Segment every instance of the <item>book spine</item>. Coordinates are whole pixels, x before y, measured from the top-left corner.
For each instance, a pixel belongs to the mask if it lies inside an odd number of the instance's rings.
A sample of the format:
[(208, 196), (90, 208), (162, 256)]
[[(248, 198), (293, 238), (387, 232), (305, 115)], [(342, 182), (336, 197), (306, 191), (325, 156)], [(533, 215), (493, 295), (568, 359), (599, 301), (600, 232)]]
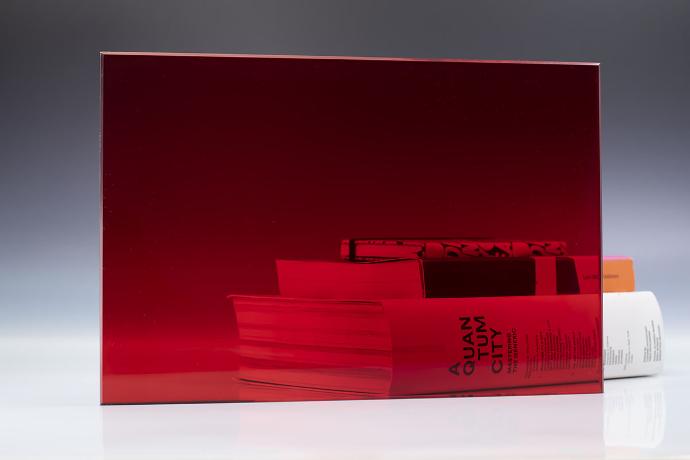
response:
[(663, 321), (660, 308), (657, 300), (652, 292), (604, 293), (603, 316), (603, 328), (604, 332), (603, 345), (604, 378), (614, 378), (642, 376), (657, 374), (663, 370), (663, 350), (664, 332)]

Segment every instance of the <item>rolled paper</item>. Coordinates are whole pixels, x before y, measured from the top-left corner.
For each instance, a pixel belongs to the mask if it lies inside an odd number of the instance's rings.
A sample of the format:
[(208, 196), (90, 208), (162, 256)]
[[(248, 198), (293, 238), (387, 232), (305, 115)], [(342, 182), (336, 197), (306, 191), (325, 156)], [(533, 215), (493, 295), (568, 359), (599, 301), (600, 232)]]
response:
[(654, 293), (646, 291), (634, 292), (606, 293), (604, 297), (604, 312), (603, 321), (604, 335), (603, 340), (605, 372), (605, 378), (614, 378), (653, 375), (661, 372), (663, 368), (664, 336), (664, 325), (660, 307)]

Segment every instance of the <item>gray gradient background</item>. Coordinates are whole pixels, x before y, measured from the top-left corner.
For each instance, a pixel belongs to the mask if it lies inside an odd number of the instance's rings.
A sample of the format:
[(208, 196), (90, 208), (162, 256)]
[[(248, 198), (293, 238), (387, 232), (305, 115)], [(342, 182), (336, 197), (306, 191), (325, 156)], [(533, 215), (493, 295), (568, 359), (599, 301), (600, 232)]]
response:
[(99, 321), (99, 50), (385, 56), (447, 58), (593, 61), (602, 63), (602, 151), (605, 254), (636, 257), (639, 289), (654, 290), (663, 305), (669, 332), (681, 335), (690, 322), (687, 298), (690, 287), (690, 212), (690, 1), (485, 1), (481, 2), (269, 1), (66, 1), (0, 0), (0, 335), (96, 335)]

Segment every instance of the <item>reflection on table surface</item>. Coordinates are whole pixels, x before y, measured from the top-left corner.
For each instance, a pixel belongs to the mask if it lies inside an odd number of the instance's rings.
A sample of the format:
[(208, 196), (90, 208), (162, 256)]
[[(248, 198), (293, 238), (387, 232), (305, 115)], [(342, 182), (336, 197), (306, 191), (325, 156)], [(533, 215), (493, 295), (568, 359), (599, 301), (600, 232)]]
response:
[[(97, 406), (97, 357), (78, 340), (51, 344), (48, 351), (33, 343), (29, 348), (27, 360), (27, 345), (1, 341), (0, 362), (6, 363), (0, 371), (0, 458), (214, 458), (453, 458), (460, 457), (504, 458), (527, 457), (560, 458), (614, 458), (683, 456), (690, 453), (686, 416), (690, 407), (690, 396), (685, 395), (690, 378), (681, 365), (668, 367), (663, 376), (607, 381), (605, 394), (548, 396), (285, 403), (113, 406)], [(679, 364), (684, 353), (678, 350)]]

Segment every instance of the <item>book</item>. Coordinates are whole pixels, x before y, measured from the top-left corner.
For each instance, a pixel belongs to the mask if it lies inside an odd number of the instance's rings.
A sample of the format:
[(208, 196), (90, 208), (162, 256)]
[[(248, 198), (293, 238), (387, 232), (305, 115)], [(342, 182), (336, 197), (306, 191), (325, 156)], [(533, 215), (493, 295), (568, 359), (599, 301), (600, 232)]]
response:
[(598, 370), (601, 365), (606, 379), (650, 375), (661, 372), (663, 365), (663, 323), (658, 303), (652, 292), (604, 293), (603, 338), (597, 326), (599, 312), (597, 295), (580, 295), (448, 299), (324, 300), (261, 296), (228, 296), (238, 323), (241, 393), (245, 400), (294, 400), (296, 394), (301, 399), (374, 399), (378, 398), (497, 394), (516, 387), (539, 395), (541, 386), (562, 385), (573, 389), (597, 381)]
[[(595, 256), (540, 256), (523, 258), (397, 259), (384, 259), (353, 262), (341, 261), (277, 260), (276, 264), (280, 293), (291, 297), (346, 298), (468, 297), (512, 295), (594, 294), (602, 291), (601, 269), (599, 258)], [(634, 292), (634, 279), (633, 260), (628, 257), (603, 257), (603, 292)]]
[(481, 298), (352, 300), (301, 299), (265, 296), (229, 296), (237, 322), (240, 364), (239, 378), (247, 387), (247, 391), (272, 394), (273, 401), (282, 399), (275, 393), (313, 393), (317, 399), (412, 397), (485, 394), (498, 394), (512, 388), (530, 388), (581, 383), (598, 385), (601, 371), (601, 341), (599, 295), (564, 295)]
[(608, 293), (604, 294), (603, 313), (603, 344), (604, 378), (615, 378), (653, 375), (661, 372), (663, 368), (664, 336), (664, 330), (662, 314), (658, 301), (652, 292), (640, 291), (636, 292)]
[(567, 255), (567, 244), (562, 241), (524, 241), (498, 240), (471, 238), (425, 238), (421, 239), (347, 239), (341, 241), (341, 258), (352, 261), (357, 261), (404, 258), (446, 258), (483, 257), (519, 257), (542, 256), (560, 256)]
[(518, 296), (537, 295), (572, 294), (580, 292), (577, 271), (574, 260), (567, 257), (535, 257), (531, 258), (486, 258), (393, 260), (364, 262), (283, 260), (276, 261), (279, 290), (282, 296), (302, 298), (337, 299), (436, 298)]

